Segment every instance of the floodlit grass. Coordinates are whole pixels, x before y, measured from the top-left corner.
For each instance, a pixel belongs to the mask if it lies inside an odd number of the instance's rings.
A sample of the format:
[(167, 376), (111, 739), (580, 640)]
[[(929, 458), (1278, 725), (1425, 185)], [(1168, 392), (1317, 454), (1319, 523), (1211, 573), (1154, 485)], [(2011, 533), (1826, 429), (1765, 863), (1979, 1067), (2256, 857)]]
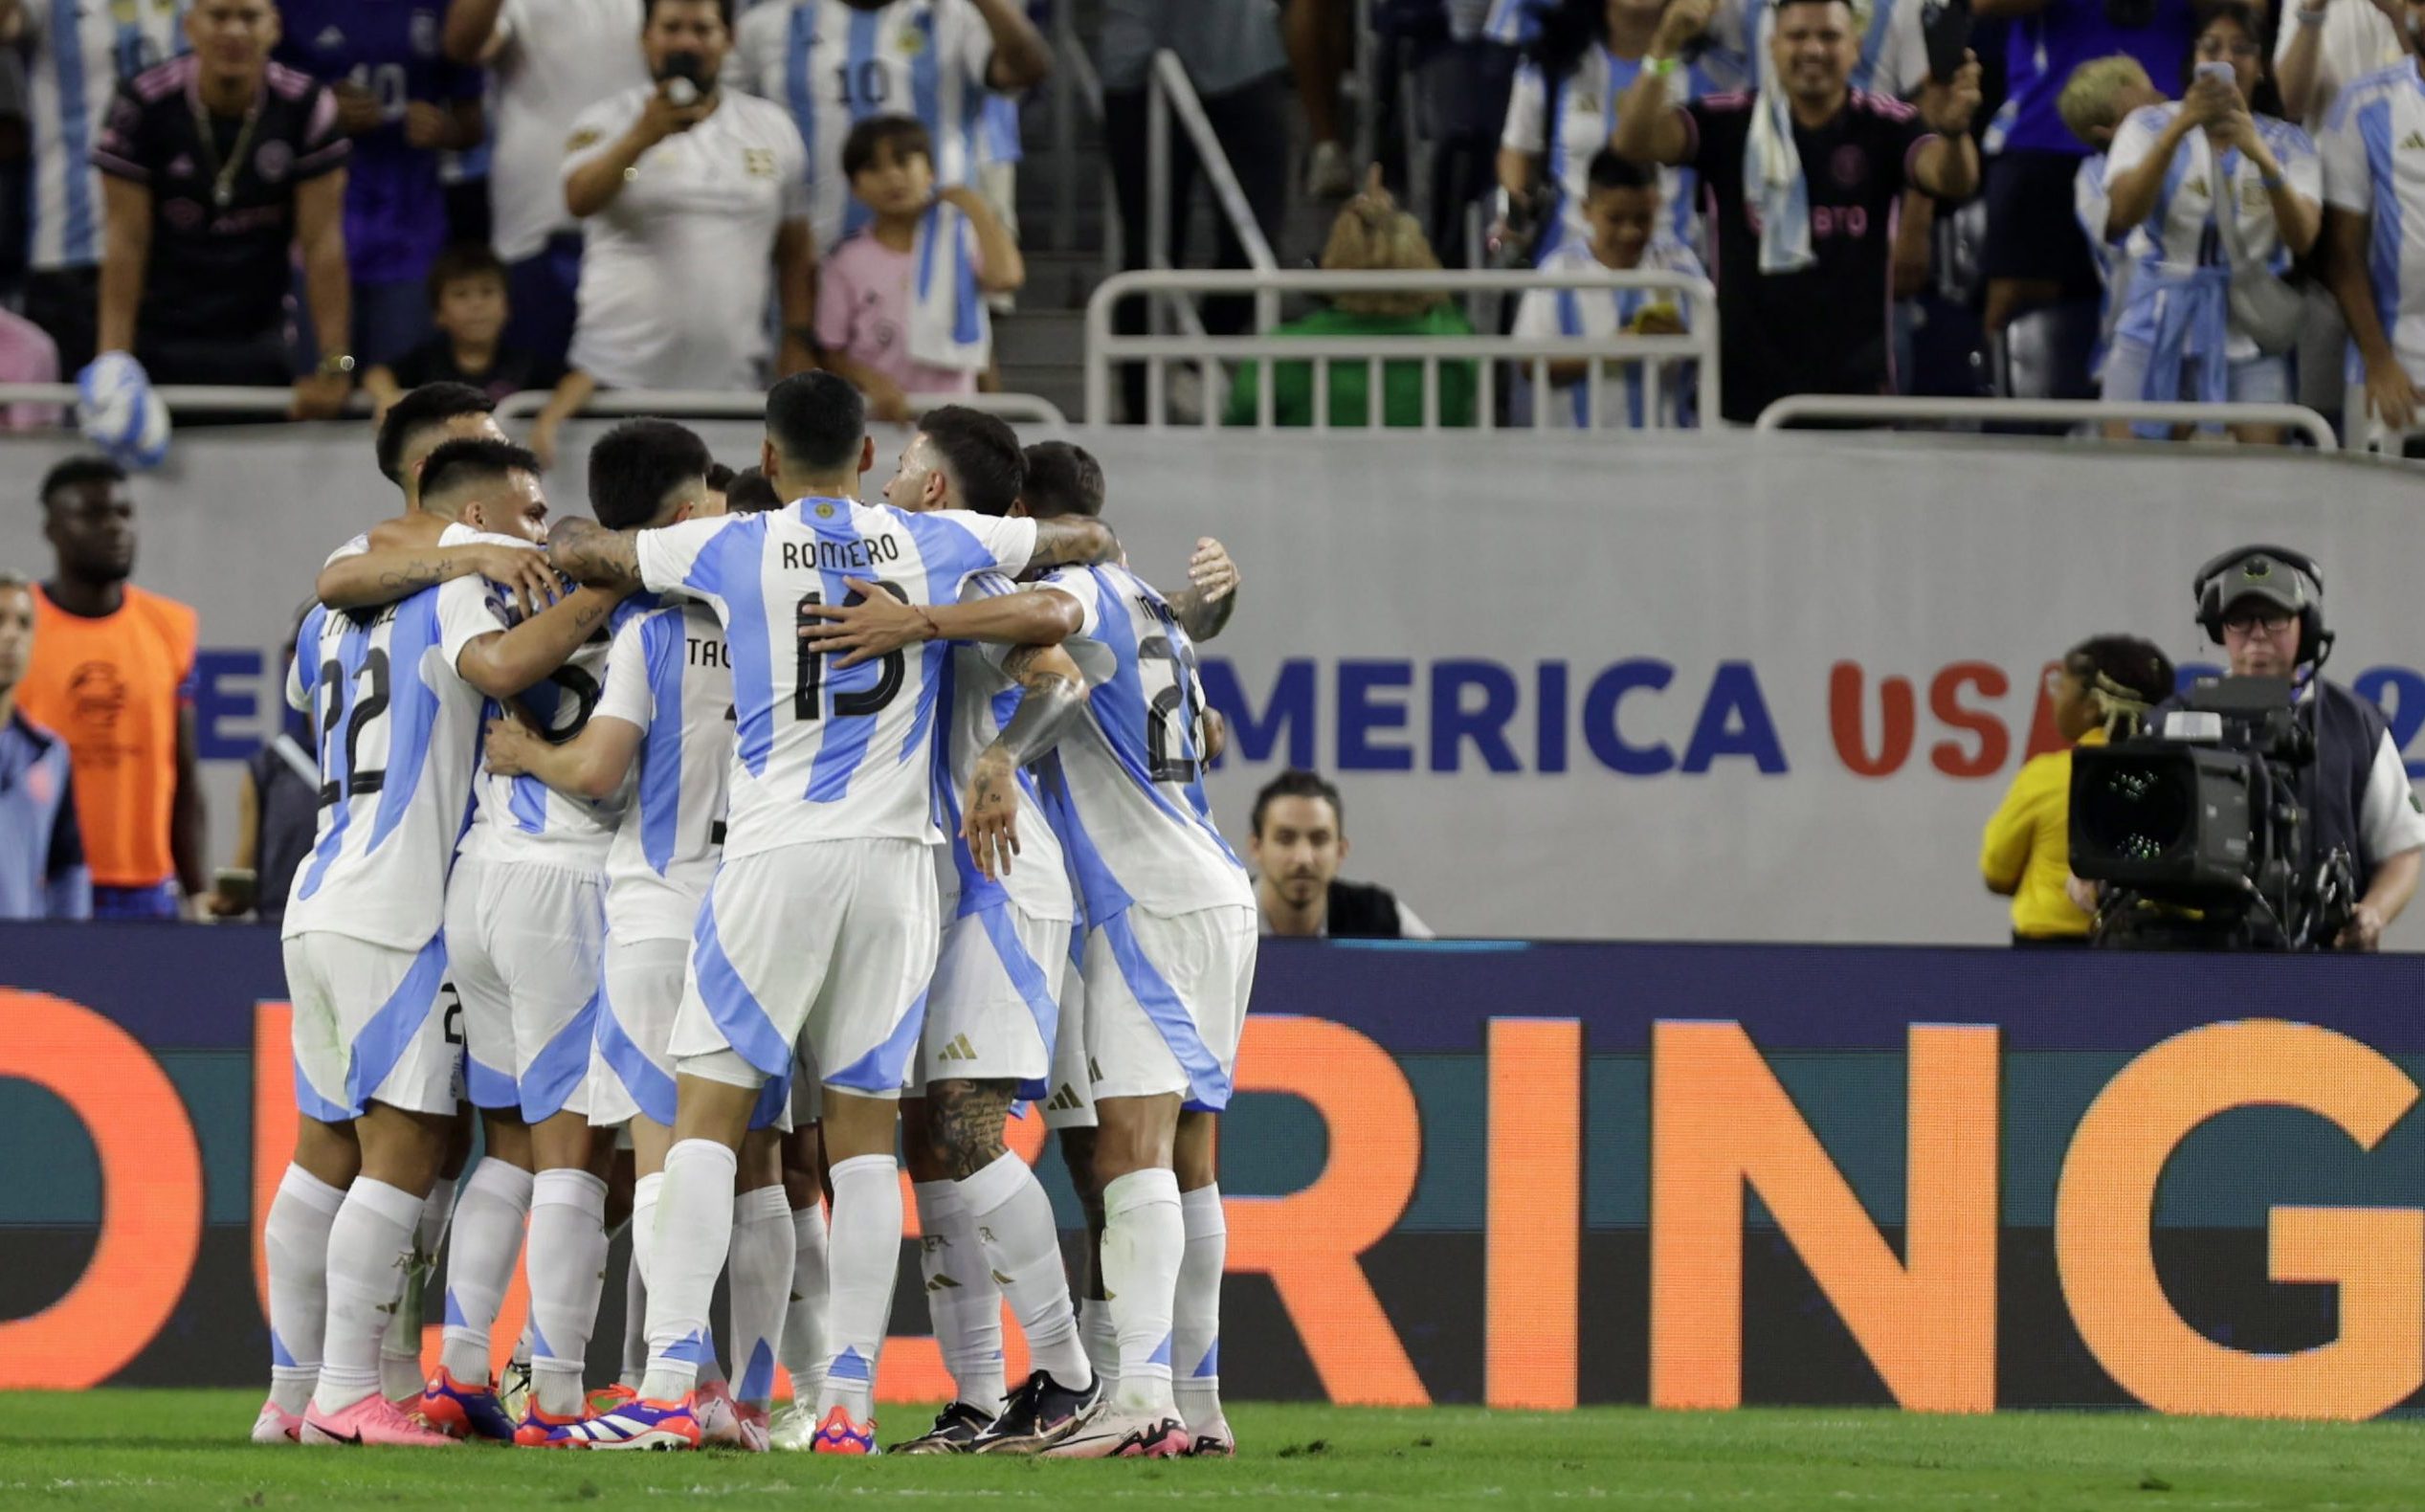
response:
[[(779, 1508), (911, 1499), (923, 1503), (1102, 1507), (1253, 1501), (1375, 1508), (1457, 1503), (1775, 1508), (2414, 1508), (2425, 1506), (2425, 1435), (2415, 1424), (2325, 1425), (2168, 1419), (2132, 1414), (1929, 1418), (1880, 1411), (1755, 1411), (1708, 1415), (1602, 1408), (1565, 1414), (1499, 1413), (1465, 1408), (1409, 1411), (1240, 1404), (1229, 1409), (1244, 1451), (1235, 1462), (1069, 1464), (977, 1459), (834, 1460), (797, 1456), (543, 1453), (481, 1447), (444, 1451), (256, 1449), (245, 1442), (258, 1392), (106, 1390), (80, 1394), (0, 1394), (0, 1508), (122, 1508), (147, 1512), (240, 1508), (517, 1509), (595, 1501), (615, 1506)], [(884, 1414), (888, 1438), (909, 1437), (927, 1416), (898, 1407)]]

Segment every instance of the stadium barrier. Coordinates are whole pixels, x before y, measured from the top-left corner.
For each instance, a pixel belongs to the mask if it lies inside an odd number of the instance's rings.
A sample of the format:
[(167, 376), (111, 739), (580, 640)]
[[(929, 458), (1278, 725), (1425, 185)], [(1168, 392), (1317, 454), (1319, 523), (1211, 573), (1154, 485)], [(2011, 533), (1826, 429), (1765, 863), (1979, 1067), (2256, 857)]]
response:
[[(1462, 1401), (1553, 1409), (1592, 1402), (1892, 1404), (1925, 1412), (2136, 1404), (2169, 1412), (2355, 1418), (2417, 1405), (2425, 1360), (2425, 1137), (2414, 1118), (2425, 1026), (2383, 1008), (2425, 993), (2425, 960), (2131, 957), (1924, 949), (1526, 944), (1396, 945), (1267, 942), (1223, 1151), (1230, 1239), (1222, 1373), (1232, 1395), (1410, 1406)], [(11, 1260), (0, 1279), (0, 1387), (252, 1384), (267, 1357), (256, 1232), (286, 1154), (293, 1104), (276, 939), (249, 927), (0, 925), (0, 1135), (26, 1158), (0, 1199)], [(881, 1380), (894, 1399), (942, 1393), (909, 1248)], [(622, 1290), (610, 1286), (595, 1368), (610, 1369)], [(1066, 1226), (1077, 1218), (1056, 1159), (1039, 1162)], [(1042, 1135), (1024, 1120), (1013, 1145), (1034, 1160)]]
[[(695, 390), (601, 389), (577, 413), (590, 419), (651, 415), (703, 419), (754, 420), (764, 413), (764, 395), (744, 391)], [(172, 420), (179, 410), (275, 417), (286, 415), (290, 397), (286, 389), (253, 387), (171, 385), (156, 389)], [(1068, 419), (1057, 406), (1041, 396), (1017, 393), (912, 393), (904, 398), (915, 415), (951, 404), (977, 409), (1012, 422), (1066, 429)], [(79, 394), (74, 384), (0, 383), (0, 406), (18, 404), (50, 405), (70, 412)], [(553, 394), (547, 390), (522, 390), (499, 400), (496, 412), (501, 420), (528, 420), (544, 411)], [(368, 394), (358, 391), (349, 402), (349, 415), (368, 416), (373, 407)]]

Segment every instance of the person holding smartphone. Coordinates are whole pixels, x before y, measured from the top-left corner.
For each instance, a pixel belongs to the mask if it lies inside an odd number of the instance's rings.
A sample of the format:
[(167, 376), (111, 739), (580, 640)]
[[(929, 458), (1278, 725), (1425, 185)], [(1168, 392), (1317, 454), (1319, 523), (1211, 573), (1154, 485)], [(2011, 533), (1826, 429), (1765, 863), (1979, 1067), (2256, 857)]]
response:
[[(2181, 399), (2284, 403), (2293, 397), (2287, 350), (2264, 351), (2233, 302), (2233, 279), (2257, 275), (2237, 269), (2230, 249), (2234, 236), (2247, 260), (2281, 273), (2313, 246), (2321, 228), (2322, 167), (2315, 145), (2302, 128), (2251, 108), (2266, 66), (2258, 12), (2236, 0), (2215, 6), (2197, 34), (2193, 74), (2183, 100), (2143, 107), (2124, 121), (2107, 157), (2108, 235), (2129, 233), (2128, 255), (2134, 271), (2119, 316), (2102, 383), (2107, 402)], [(2280, 426), (2231, 426), (2242, 442), (2280, 443)], [(2162, 438), (2167, 428), (2135, 427), (2142, 435)], [(2232, 225), (2216, 224), (2227, 200)]]

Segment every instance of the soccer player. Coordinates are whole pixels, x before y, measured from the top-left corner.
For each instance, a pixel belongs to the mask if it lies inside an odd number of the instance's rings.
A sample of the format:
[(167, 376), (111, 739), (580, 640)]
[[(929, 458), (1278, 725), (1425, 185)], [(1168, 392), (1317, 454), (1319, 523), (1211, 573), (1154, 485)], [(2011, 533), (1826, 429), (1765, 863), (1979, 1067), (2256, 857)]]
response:
[[(313, 611), (306, 618), (289, 682), (290, 703), (316, 711), (324, 802), (314, 852), (298, 875), (283, 922), (300, 1106), (296, 1152), (266, 1218), (274, 1386), (252, 1433), (256, 1442), (434, 1444), (446, 1439), (405, 1414), (380, 1391), (379, 1337), (402, 1289), (425, 1199), (437, 1175), (456, 1104), (456, 1026), (436, 1011), (445, 966), (440, 904), (472, 784), (482, 699), (511, 697), (542, 678), (604, 620), (615, 595), (581, 592), (508, 632), (484, 585), (462, 578), (372, 615)], [(475, 528), (538, 543), (545, 511), (530, 456), (501, 442), (471, 440), (439, 449), (426, 472), (430, 491)]]
[[(675, 1115), (675, 1082), (668, 1043), (681, 997), (688, 944), (722, 848), (733, 735), (732, 680), (723, 630), (704, 604), (669, 606), (627, 619), (616, 632), (598, 702), (588, 724), (570, 740), (551, 744), (517, 721), (490, 726), (485, 760), (491, 774), (534, 776), (560, 793), (600, 802), (633, 787), (608, 853), (603, 992), (595, 1028), (599, 1063), (588, 1116), (593, 1128), (630, 1127), (637, 1175), (632, 1219), (634, 1267), (645, 1283), (654, 1244), (656, 1205)], [(770, 1279), (785, 1270), (795, 1238), (775, 1148), (766, 1142), (754, 1168), (744, 1172), (732, 1240), (734, 1343), (744, 1369), (737, 1412), (717, 1386), (701, 1388), (708, 1439), (763, 1449), (789, 1287)], [(724, 513), (707, 485), (708, 449), (695, 434), (667, 420), (640, 418), (615, 427), (594, 446), (590, 461), (593, 506), (608, 527), (658, 527)]]
[(916, 1043), (940, 928), (932, 856), (931, 733), (946, 647), (846, 662), (802, 647), (798, 628), (814, 608), (856, 591), (893, 593), (923, 615), (936, 639), (1035, 624), (1021, 639), (1050, 639), (1067, 624), (1037, 625), (1033, 594), (958, 605), (964, 584), (980, 571), (1110, 558), (1117, 543), (1096, 521), (1034, 523), (950, 512), (912, 516), (851, 500), (873, 458), (861, 395), (835, 375), (812, 371), (787, 378), (769, 393), (763, 470), (792, 503), (780, 512), (626, 533), (568, 520), (550, 540), (550, 559), (575, 580), (683, 593), (708, 602), (727, 631), (738, 724), (725, 855), (694, 934), (691, 975), (671, 1042), (677, 1073), (676, 1141), (666, 1158), (649, 1294), (651, 1358), (639, 1401), (582, 1426), (588, 1442), (613, 1447), (695, 1447), (701, 1440), (694, 1388), (709, 1297), (728, 1248), (738, 1148), (766, 1084), (789, 1071), (796, 1049), (817, 1068), (834, 1200), (830, 1245), (831, 1358), (818, 1396), (817, 1452), (862, 1455), (875, 1451), (874, 1370), (887, 1326), (902, 1218), (894, 1153), (899, 1092)]
[[(1086, 684), (1076, 664), (1057, 647), (960, 644), (946, 667), (946, 768), (936, 789), (949, 839), (937, 857), (945, 927), (919, 1052), (902, 1105), (904, 1142), (923, 1234), (922, 1266), (933, 1327), (957, 1390), (930, 1432), (899, 1447), (903, 1453), (1029, 1452), (1057, 1439), (1089, 1403), (1094, 1375), (1079, 1341), (1049, 1199), (1025, 1162), (1004, 1146), (1004, 1118), (1024, 1083), (1041, 1083), (1051, 1066), (1075, 912), (1072, 888), (1031, 773), (1008, 766), (999, 740), (1020, 708), (1030, 708), (1041, 752), (1079, 711)], [(1025, 479), (1017, 438), (1000, 419), (955, 406), (928, 413), (904, 450), (885, 499), (905, 513), (962, 508), (996, 518), (1011, 514)], [(1006, 1293), (1029, 1341), (1035, 1370), (1015, 1393), (1005, 1391), (998, 1330)], [(969, 581), (965, 603), (1018, 592), (1008, 579), (990, 572)], [(1052, 611), (1074, 617), (1076, 601), (1046, 588)], [(1015, 856), (989, 841), (1007, 833), (1024, 844)]]

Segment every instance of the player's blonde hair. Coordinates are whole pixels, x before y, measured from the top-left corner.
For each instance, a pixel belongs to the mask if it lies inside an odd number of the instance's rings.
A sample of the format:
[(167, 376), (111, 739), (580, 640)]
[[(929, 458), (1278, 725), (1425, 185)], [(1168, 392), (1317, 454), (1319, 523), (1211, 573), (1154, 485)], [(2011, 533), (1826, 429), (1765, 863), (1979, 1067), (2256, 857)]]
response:
[(2097, 131), (2109, 132), (2121, 123), (2117, 97), (2125, 87), (2134, 83), (2152, 87), (2143, 65), (2127, 54), (2118, 54), (2082, 62), (2072, 73), (2058, 96), (2058, 110), (2066, 127), (2087, 146), (2102, 149)]
[[(1325, 271), (1435, 271), (1442, 267), (1415, 217), (1397, 209), (1391, 197), (1376, 184), (1347, 202), (1333, 223), (1320, 264)], [(1334, 301), (1338, 308), (1350, 313), (1390, 317), (1416, 316), (1450, 298), (1445, 289), (1341, 295)]]

